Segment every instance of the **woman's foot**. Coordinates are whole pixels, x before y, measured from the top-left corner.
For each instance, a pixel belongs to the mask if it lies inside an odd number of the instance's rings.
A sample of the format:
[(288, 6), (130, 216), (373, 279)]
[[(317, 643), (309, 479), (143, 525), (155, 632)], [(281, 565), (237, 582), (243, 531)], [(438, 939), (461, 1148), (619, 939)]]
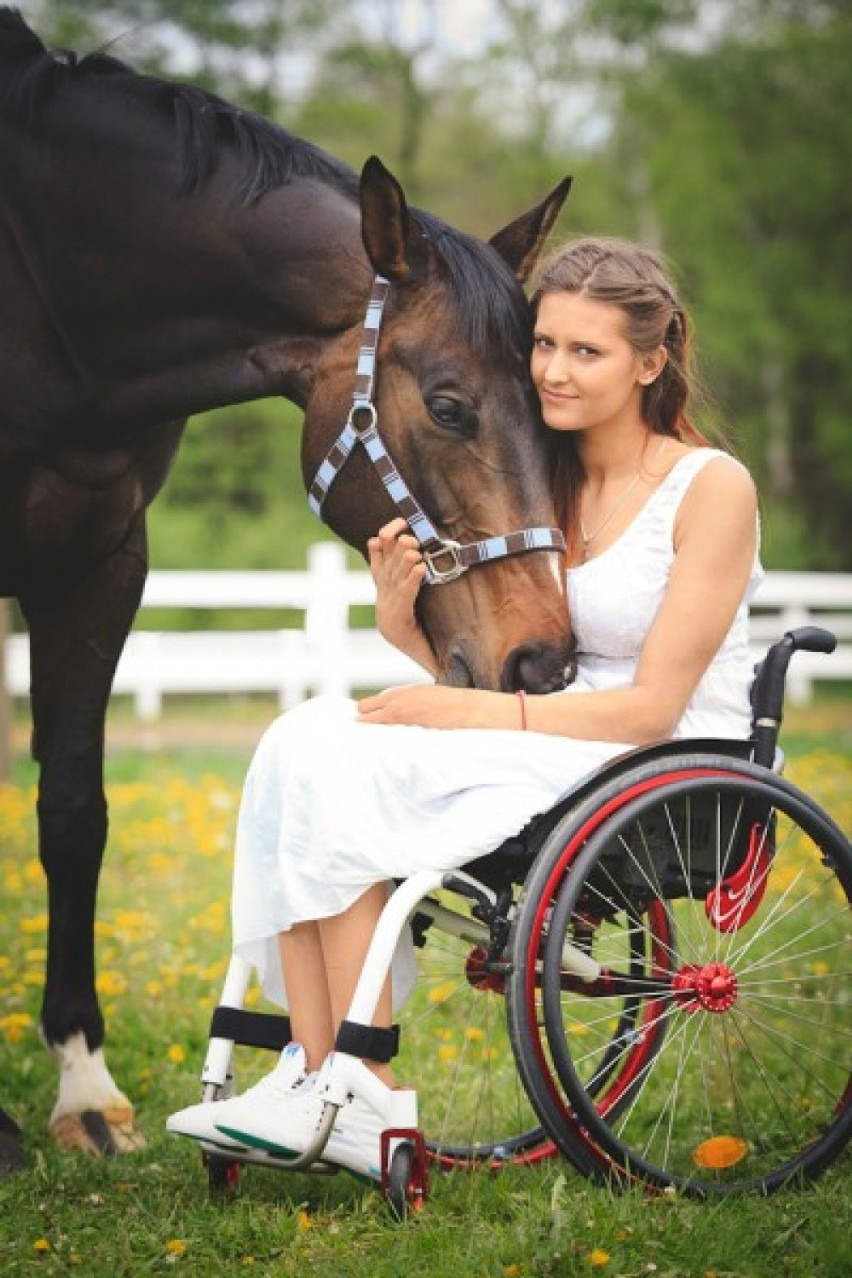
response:
[(299, 1043), (291, 1043), (283, 1051), (273, 1070), (256, 1084), (240, 1095), (223, 1100), (199, 1103), (176, 1112), (167, 1119), (166, 1128), (170, 1133), (182, 1135), (232, 1151), (246, 1147), (246, 1143), (234, 1139), (219, 1130), (219, 1123), (239, 1122), (248, 1114), (254, 1114), (257, 1110), (277, 1112), (290, 1106), (296, 1098), (306, 1095), (310, 1090), (316, 1075), (308, 1074), (304, 1050)]
[[(277, 1155), (291, 1156), (305, 1151), (315, 1135), (321, 1119), (327, 1086), (325, 1076), (333, 1057), (329, 1057), (311, 1089), (297, 1089), (285, 1106), (271, 1104), (268, 1095), (254, 1096), (236, 1116), (233, 1110), (226, 1115), (222, 1110), (215, 1116), (219, 1139), (227, 1139)], [(357, 1175), (374, 1180), (381, 1180), (381, 1133), (389, 1124), (374, 1106), (350, 1094), (340, 1107), (326, 1145), (319, 1155), (319, 1161), (344, 1167)]]

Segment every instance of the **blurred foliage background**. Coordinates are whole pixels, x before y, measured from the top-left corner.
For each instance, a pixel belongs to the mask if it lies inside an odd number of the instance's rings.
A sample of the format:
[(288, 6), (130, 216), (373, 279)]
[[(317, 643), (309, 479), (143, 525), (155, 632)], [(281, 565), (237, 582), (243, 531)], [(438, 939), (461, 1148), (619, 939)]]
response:
[[(567, 172), (576, 182), (556, 238), (589, 231), (635, 237), (663, 251), (671, 261), (697, 328), (703, 381), (709, 389), (703, 420), (722, 431), (759, 480), (764, 510), (764, 559), (769, 567), (852, 570), (852, 447), (852, 363), (847, 356), (852, 324), (852, 4), (847, 0), (339, 0), (78, 0), (74, 3), (38, 1), (19, 7), (48, 45), (82, 52), (101, 47), (141, 70), (199, 83), (267, 115), (358, 167), (377, 152), (404, 183), (410, 200), (485, 238), (543, 196)], [(297, 461), (300, 414), (282, 401), (265, 401), (194, 418), (177, 466), (150, 519), (153, 567), (303, 567), (306, 544), (326, 534), (307, 512)]]

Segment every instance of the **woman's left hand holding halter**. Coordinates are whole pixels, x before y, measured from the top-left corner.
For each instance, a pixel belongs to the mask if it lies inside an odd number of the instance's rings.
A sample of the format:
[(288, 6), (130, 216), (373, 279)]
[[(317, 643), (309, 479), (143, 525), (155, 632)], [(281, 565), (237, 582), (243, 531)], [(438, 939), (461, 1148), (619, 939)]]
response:
[[(403, 518), (396, 518), (384, 526), (368, 542), (370, 569), (376, 585), (376, 614), (378, 627), (383, 637), (435, 676), (438, 672), (434, 655), (414, 612), (415, 601), (427, 572), (419, 546)], [(415, 684), (390, 688), (360, 701), (358, 707), (359, 721), (383, 724), (405, 724), (437, 728), (516, 727), (517, 708), (513, 698), (465, 688)]]

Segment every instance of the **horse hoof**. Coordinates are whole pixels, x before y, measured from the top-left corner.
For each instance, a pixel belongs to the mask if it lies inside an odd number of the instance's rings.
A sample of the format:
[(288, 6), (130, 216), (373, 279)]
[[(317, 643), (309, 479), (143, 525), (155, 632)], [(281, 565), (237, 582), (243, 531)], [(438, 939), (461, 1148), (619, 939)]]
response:
[(68, 1150), (78, 1150), (95, 1157), (110, 1157), (143, 1149), (146, 1144), (145, 1138), (136, 1125), (132, 1108), (115, 1106), (99, 1110), (92, 1109), (79, 1112), (62, 1114), (51, 1123), (49, 1131), (61, 1149)]
[(0, 1177), (4, 1177), (27, 1167), (29, 1161), (24, 1151), (22, 1134), (20, 1128), (4, 1111), (0, 1110)]

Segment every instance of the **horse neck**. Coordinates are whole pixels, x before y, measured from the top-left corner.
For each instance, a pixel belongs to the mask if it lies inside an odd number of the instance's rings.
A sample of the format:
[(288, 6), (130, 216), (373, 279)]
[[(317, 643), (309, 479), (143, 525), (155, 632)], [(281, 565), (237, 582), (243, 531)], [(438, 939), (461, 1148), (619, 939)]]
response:
[[(175, 197), (173, 171), (144, 154), (119, 152), (108, 163), (102, 151), (57, 146), (55, 163), (46, 144), (37, 173), (27, 172), (27, 157), (21, 157), (17, 184), (26, 194), (20, 209), (20, 234), (29, 240), (28, 256), (35, 290), (74, 342), (79, 365), (93, 377), (134, 378), (195, 361), (239, 360), (251, 348), (267, 351), (282, 339), (325, 343), (361, 322), (371, 274), (361, 243), (358, 206), (345, 194), (315, 180), (298, 179), (273, 190), (248, 208), (235, 199), (232, 166), (226, 165), (196, 195)], [(267, 393), (290, 393), (269, 359), (259, 373), (270, 381)], [(265, 388), (251, 384), (240, 397), (253, 397)], [(220, 403), (221, 390), (211, 387), (210, 398)]]
[(330, 342), (360, 324), (372, 272), (362, 246), (355, 185), (332, 160), (317, 177), (294, 176), (247, 206), (239, 194), (246, 176), (236, 146), (219, 146), (214, 173), (193, 194), (181, 195), (180, 159), (173, 119), (128, 72), (72, 77), (56, 66), (51, 89), (38, 112), (38, 146), (26, 122), (0, 113), (0, 146), (4, 155), (0, 215), (10, 226), (17, 257), (3, 261), (3, 238), (0, 234), (0, 275), (17, 274), (19, 292), (41, 316), (30, 324), (53, 349), (61, 349), (84, 398), (143, 423), (279, 392), (303, 404), (307, 369), (317, 366)]

